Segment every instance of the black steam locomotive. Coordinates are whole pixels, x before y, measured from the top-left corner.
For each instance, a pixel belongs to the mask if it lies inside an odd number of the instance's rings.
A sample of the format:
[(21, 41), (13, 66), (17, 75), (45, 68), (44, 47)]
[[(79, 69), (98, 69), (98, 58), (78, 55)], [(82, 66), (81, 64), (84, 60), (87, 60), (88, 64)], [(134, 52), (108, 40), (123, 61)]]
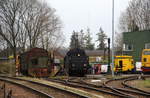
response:
[(64, 59), (64, 67), (67, 72), (69, 75), (70, 76), (84, 76), (87, 72), (89, 64), (89, 59), (84, 50), (83, 49), (75, 48), (73, 49), (72, 49), (69, 51), (67, 53)]

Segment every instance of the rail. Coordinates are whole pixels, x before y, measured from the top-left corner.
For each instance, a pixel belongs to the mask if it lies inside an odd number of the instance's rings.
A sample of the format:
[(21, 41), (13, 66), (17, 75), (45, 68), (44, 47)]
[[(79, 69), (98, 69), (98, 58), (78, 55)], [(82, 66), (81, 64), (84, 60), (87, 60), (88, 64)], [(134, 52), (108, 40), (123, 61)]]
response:
[[(110, 89), (116, 89), (118, 91), (123, 93), (132, 97), (139, 96), (137, 95), (142, 96), (147, 96), (145, 97), (150, 96), (150, 93), (139, 89), (137, 88), (133, 88), (135, 87), (130, 86), (125, 82), (134, 80), (139, 79), (139, 76), (131, 76), (129, 77), (122, 78), (116, 79), (112, 79), (108, 81), (105, 82), (104, 85), (105, 86)], [(107, 85), (110, 83), (115, 81), (117, 84), (117, 81), (122, 81), (121, 84), (123, 87), (121, 88)], [(134, 94), (136, 96), (131, 95)], [(126, 89), (129, 88), (131, 89)], [(145, 77), (144, 75), (143, 77)], [(130, 94), (131, 92), (132, 94)]]
[(76, 82), (71, 80), (73, 79), (64, 80), (60, 79), (48, 79), (48, 78), (45, 80), (59, 83), (63, 83), (62, 84), (77, 88), (77, 87), (82, 88), (88, 89), (91, 90), (96, 91), (100, 93), (100, 92), (103, 93), (108, 94), (119, 97), (128, 98), (132, 98), (129, 96), (125, 96), (119, 93), (118, 92), (117, 94), (115, 89), (111, 89), (111, 91), (106, 88), (107, 87), (102, 86), (98, 86), (86, 83), (80, 82)]
[[(3, 81), (8, 82), (12, 84), (14, 84), (27, 89), (31, 89), (30, 90), (40, 94), (40, 95), (44, 96), (48, 98), (54, 98), (54, 97), (39, 90), (33, 88), (20, 83), (19, 83), (5, 79), (7, 77), (3, 78), (1, 76), (0, 80)], [(12, 92), (12, 90), (10, 90), (6, 93), (5, 87), (4, 85), (4, 90), (5, 94), (4, 92), (4, 98), (6, 98), (6, 94), (7, 96), (7, 98), (11, 98)]]
[[(88, 98), (88, 96), (80, 94), (75, 93), (71, 91), (66, 91), (63, 89), (58, 88), (54, 86), (50, 86), (50, 85), (38, 82), (34, 82), (36, 81), (22, 79), (13, 77), (7, 77), (8, 78), (17, 80), (26, 81), (34, 84), (41, 85), (45, 87), (53, 88), (58, 90), (63, 91), (69, 93), (73, 93), (71, 94), (76, 95), (82, 98)], [(0, 76), (1, 77), (5, 77), (7, 76)]]

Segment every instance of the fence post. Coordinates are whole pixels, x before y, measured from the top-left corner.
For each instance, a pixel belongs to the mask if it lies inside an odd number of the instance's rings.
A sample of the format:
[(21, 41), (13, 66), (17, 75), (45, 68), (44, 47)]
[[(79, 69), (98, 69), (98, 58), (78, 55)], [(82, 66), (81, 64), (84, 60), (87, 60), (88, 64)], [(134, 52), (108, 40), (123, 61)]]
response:
[(3, 86), (4, 92), (4, 98), (5, 98), (6, 91), (5, 88), (6, 90), (5, 84), (5, 82)]
[(12, 94), (12, 90), (10, 89), (7, 95), (7, 98), (11, 98)]

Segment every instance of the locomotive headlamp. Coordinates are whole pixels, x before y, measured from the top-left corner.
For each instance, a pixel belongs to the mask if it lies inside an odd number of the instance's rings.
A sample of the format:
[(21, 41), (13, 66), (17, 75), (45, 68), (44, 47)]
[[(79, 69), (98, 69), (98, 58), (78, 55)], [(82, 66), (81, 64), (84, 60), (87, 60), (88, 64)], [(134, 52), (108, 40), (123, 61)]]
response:
[(72, 64), (72, 67), (75, 67), (75, 64)]
[(85, 68), (87, 64), (84, 64), (84, 66)]
[(80, 56), (80, 54), (77, 55)]

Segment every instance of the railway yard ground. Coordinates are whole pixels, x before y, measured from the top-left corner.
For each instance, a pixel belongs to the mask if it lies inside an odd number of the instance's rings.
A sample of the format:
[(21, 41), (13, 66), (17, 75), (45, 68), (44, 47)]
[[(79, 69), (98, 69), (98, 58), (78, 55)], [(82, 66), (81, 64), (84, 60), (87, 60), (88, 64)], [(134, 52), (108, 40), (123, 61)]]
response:
[[(113, 78), (109, 75), (88, 75), (85, 77), (73, 77), (61, 76), (45, 78), (35, 78), (22, 76), (20, 77), (12, 77), (0, 76), (0, 85), (1, 89), (0, 90), (0, 98), (3, 98), (4, 95), (3, 86), (5, 83), (6, 91), (6, 95), (8, 95), (8, 91), (12, 90), (12, 98), (121, 98), (119, 97), (128, 98), (149, 98), (150, 96), (150, 75), (130, 74), (126, 74), (128, 75), (117, 75)], [(35, 90), (32, 90), (23, 86), (18, 85), (18, 83), (25, 85), (34, 89)], [(11, 83), (13, 82), (18, 82), (16, 83)], [(37, 92), (40, 91), (41, 93)], [(48, 95), (43, 95), (46, 94)]]
[[(13, 94), (12, 97), (15, 98), (31, 98), (32, 95), (32, 98), (39, 98), (43, 96), (40, 96), (40, 94), (34, 92), (27, 89), (25, 89), (21, 87), (10, 83), (6, 83), (7, 82), (0, 81), (0, 85), (3, 86), (5, 82), (5, 86), (7, 87), (5, 87), (6, 91), (6, 93), (8, 93), (9, 90), (12, 90)], [(4, 98), (4, 92), (2, 89), (0, 92), (0, 98)], [(5, 94), (7, 95), (9, 94), (7, 94)]]
[(131, 85), (135, 87), (138, 88), (139, 88), (146, 91), (150, 91), (150, 78), (145, 79), (147, 80), (136, 80), (128, 82), (130, 86)]

